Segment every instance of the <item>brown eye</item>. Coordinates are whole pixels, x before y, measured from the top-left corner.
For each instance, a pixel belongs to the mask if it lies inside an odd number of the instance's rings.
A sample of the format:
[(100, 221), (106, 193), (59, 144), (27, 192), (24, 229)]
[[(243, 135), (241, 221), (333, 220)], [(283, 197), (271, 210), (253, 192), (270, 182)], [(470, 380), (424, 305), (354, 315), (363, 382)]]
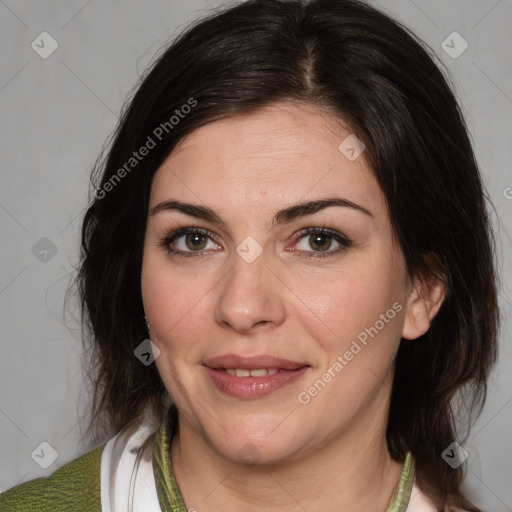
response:
[(204, 255), (204, 251), (217, 250), (222, 248), (212, 240), (213, 236), (209, 231), (193, 227), (179, 229), (169, 234), (161, 240), (160, 245), (173, 254), (187, 256), (199, 256)]
[(208, 240), (206, 236), (201, 234), (195, 233), (190, 233), (185, 236), (185, 244), (188, 249), (193, 250), (200, 250), (204, 249), (206, 245)]
[(340, 232), (323, 227), (324, 228), (308, 228), (301, 231), (297, 242), (295, 248), (298, 252), (299, 256), (311, 258), (310, 259), (337, 255), (341, 253), (352, 245), (352, 241)]
[(312, 249), (316, 251), (323, 251), (327, 250), (331, 247), (332, 241), (332, 237), (328, 235), (322, 234), (316, 234), (312, 235), (309, 235), (309, 244)]

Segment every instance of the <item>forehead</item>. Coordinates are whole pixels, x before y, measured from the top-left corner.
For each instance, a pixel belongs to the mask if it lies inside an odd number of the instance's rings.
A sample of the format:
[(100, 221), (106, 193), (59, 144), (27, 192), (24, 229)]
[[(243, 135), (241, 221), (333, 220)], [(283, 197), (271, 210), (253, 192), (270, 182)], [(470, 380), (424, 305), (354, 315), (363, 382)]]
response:
[(150, 206), (171, 198), (203, 202), (220, 208), (232, 206), (248, 208), (252, 202), (277, 207), (299, 201), (337, 195), (360, 204), (372, 203), (376, 214), (386, 206), (379, 187), (364, 159), (364, 152), (356, 159), (347, 158), (347, 153), (338, 148), (348, 138), (350, 142), (354, 136), (341, 120), (311, 106), (282, 102), (246, 115), (233, 116), (207, 124), (188, 135), (168, 157), (157, 171), (153, 180)]

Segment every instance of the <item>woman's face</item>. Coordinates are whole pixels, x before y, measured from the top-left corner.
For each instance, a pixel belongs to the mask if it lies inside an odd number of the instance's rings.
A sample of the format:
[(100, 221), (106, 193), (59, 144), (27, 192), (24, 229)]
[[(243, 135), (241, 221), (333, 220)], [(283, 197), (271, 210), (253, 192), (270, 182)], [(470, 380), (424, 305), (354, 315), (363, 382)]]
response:
[(374, 436), (383, 438), (395, 356), (402, 333), (406, 337), (408, 304), (412, 291), (401, 252), (393, 242), (390, 221), (382, 191), (365, 163), (363, 149), (340, 122), (312, 107), (281, 103), (251, 114), (211, 123), (191, 133), (158, 170), (153, 179), (142, 269), (142, 292), (152, 340), (161, 351), (156, 362), (161, 377), (179, 410), (181, 429), (186, 429), (222, 456), (232, 460), (271, 462), (298, 457), (323, 446), (340, 434), (364, 441)]

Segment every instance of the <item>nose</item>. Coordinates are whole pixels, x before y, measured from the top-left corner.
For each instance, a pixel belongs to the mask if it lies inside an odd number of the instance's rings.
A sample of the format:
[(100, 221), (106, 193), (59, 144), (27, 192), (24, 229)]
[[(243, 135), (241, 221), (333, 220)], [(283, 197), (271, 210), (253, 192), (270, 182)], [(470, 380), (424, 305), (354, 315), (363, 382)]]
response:
[(246, 334), (259, 331), (272, 326), (277, 326), (284, 322), (286, 315), (286, 306), (284, 300), (284, 286), (276, 276), (275, 271), (270, 269), (263, 253), (255, 260), (250, 263), (246, 262), (238, 254), (234, 254), (232, 265), (225, 278), (219, 283), (219, 287), (216, 291), (218, 295), (215, 310), (215, 318), (218, 324), (225, 328), (229, 328), (238, 332)]

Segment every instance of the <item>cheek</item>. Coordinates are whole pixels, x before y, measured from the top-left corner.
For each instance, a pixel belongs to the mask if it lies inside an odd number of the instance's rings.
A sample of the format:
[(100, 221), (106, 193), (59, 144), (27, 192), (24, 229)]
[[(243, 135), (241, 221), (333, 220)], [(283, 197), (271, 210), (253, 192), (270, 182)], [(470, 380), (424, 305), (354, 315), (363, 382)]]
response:
[(377, 396), (384, 383), (388, 382), (392, 375), (393, 363), (400, 340), (404, 312), (403, 299), (399, 285), (400, 274), (390, 270), (385, 262), (374, 260), (374, 266), (364, 265), (361, 269), (356, 265), (350, 267), (350, 271), (342, 272), (335, 278), (322, 280), (314, 279), (315, 287), (303, 281), (302, 296), (309, 296), (306, 306), (301, 308), (302, 327), (316, 343), (316, 348), (322, 355), (318, 358), (320, 365), (314, 375), (305, 384), (298, 401), (309, 400), (315, 417), (324, 419), (323, 424), (343, 424)]
[(152, 338), (160, 348), (169, 351), (189, 348), (198, 341), (198, 331), (204, 323), (204, 319), (208, 308), (208, 292), (211, 287), (205, 280), (173, 270), (166, 258), (160, 255), (147, 253), (144, 258), (141, 281), (141, 290), (145, 311), (150, 325)]
[[(296, 295), (304, 300), (296, 304), (300, 307), (300, 316), (304, 328), (322, 347), (330, 361), (349, 350), (353, 341), (358, 340), (363, 348), (357, 358), (375, 357), (382, 358), (383, 352), (390, 355), (394, 353), (402, 330), (405, 295), (404, 290), (405, 275), (402, 269), (395, 264), (396, 260), (387, 255), (371, 253), (367, 258), (360, 256), (346, 261), (339, 269), (331, 273), (319, 273), (306, 276), (295, 282)], [(371, 341), (373, 346), (372, 350), (366, 350)]]

